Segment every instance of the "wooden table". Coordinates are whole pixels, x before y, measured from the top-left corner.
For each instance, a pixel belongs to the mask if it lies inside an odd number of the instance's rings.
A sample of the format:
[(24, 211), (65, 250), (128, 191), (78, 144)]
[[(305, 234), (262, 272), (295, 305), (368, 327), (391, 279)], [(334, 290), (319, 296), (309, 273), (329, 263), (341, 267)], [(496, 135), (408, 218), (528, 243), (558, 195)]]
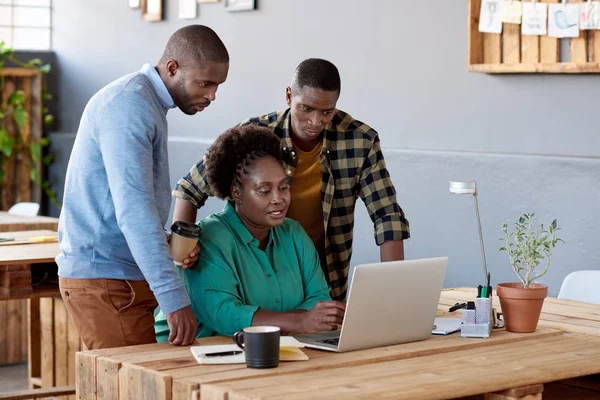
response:
[[(458, 335), (436, 336), (424, 341), (339, 354), (330, 352), (304, 349), (311, 360), (303, 362), (282, 362), (278, 368), (265, 370), (249, 369), (242, 365), (198, 365), (192, 357), (188, 347), (180, 348), (164, 344), (155, 344), (77, 353), (77, 395), (79, 399), (208, 399), (212, 400), (273, 399), (389, 398), (402, 399), (444, 399), (496, 392), (527, 386), (527, 390), (539, 391), (542, 383), (600, 373), (600, 306), (548, 298), (545, 303), (540, 326), (534, 334), (518, 334), (495, 329), (490, 339), (462, 338)], [(473, 288), (442, 291), (439, 309), (439, 316), (447, 316), (449, 305), (476, 297)], [(196, 340), (196, 344), (232, 343), (230, 338), (217, 337)], [(525, 399), (524, 390), (511, 393)], [(534, 393), (532, 399), (541, 398), (541, 394)], [(508, 398), (505, 393), (496, 398)]]
[(14, 232), (19, 231), (42, 230), (47, 230), (58, 231), (58, 218), (42, 216), (29, 217), (25, 216), (11, 215), (6, 212), (0, 211), (0, 232)]
[[(79, 336), (66, 311), (56, 282), (37, 286), (32, 286), (32, 271), (46, 263), (54, 264), (54, 259), (59, 253), (59, 244), (55, 243), (35, 243), (16, 245), (0, 246), (0, 298), (7, 306), (0, 309), (0, 321), (8, 320), (7, 331), (0, 330), (0, 335), (15, 337), (28, 337), (26, 342), (29, 366), (29, 380), (31, 388), (75, 385), (75, 353), (82, 349)], [(11, 237), (17, 239), (24, 239), (30, 237), (56, 235), (56, 232), (48, 230), (38, 230), (19, 232), (1, 232), (0, 237)], [(10, 355), (23, 348), (0, 338), (0, 352), (5, 351)], [(27, 299), (26, 309), (18, 309), (23, 302), (19, 299)], [(20, 320), (27, 314), (27, 325), (23, 325)], [(5, 343), (7, 348), (1, 348)]]

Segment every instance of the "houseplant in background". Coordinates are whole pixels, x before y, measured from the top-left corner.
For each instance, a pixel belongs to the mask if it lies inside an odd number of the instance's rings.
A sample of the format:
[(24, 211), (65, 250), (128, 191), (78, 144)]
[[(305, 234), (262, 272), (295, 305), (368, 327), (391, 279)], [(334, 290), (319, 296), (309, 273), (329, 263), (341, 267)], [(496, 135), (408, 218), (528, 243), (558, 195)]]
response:
[(500, 239), (505, 245), (498, 250), (507, 252), (512, 267), (520, 282), (516, 283), (501, 283), (496, 286), (507, 330), (513, 332), (535, 332), (544, 300), (547, 296), (548, 286), (533, 282), (546, 274), (551, 262), (552, 250), (561, 239), (556, 236), (558, 229), (556, 218), (546, 229), (542, 223), (539, 227), (535, 225), (536, 220), (534, 212), (522, 215), (515, 224), (514, 231), (509, 232), (508, 223), (502, 224), (502, 230), (504, 237)]
[[(39, 71), (41, 75), (41, 102), (49, 101), (53, 97), (48, 92), (46, 82), (46, 76), (50, 71), (51, 65), (42, 63), (41, 59), (33, 59), (26, 62), (20, 60), (15, 57), (14, 50), (5, 46), (4, 42), (0, 42), (0, 193), (4, 187), (3, 183), (7, 173), (14, 173), (6, 170), (6, 162), (11, 159), (17, 162), (25, 157), (31, 159), (31, 167), (29, 171), (29, 179), (41, 188), (53, 204), (60, 209), (60, 205), (57, 200), (56, 193), (51, 187), (49, 182), (40, 172), (38, 165), (48, 166), (53, 160), (53, 156), (45, 151), (50, 143), (48, 138), (42, 135), (38, 140), (31, 137), (29, 126), (30, 114), (27, 107), (28, 100), (26, 91), (20, 89), (10, 90), (5, 88), (6, 78), (4, 72), (7, 65), (12, 64), (22, 68)], [(54, 121), (54, 117), (42, 103), (40, 113), (44, 125), (51, 125)]]

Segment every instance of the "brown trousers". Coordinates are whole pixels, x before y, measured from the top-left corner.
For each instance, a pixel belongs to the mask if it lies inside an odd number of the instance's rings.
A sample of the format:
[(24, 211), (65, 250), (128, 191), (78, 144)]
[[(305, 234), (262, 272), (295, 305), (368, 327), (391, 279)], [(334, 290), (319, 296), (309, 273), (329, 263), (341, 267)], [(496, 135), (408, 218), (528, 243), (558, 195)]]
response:
[(158, 304), (146, 281), (133, 281), (110, 279), (72, 279), (59, 277), (60, 292), (68, 313), (72, 319), (86, 347), (90, 350), (152, 343), (156, 342), (153, 313)]

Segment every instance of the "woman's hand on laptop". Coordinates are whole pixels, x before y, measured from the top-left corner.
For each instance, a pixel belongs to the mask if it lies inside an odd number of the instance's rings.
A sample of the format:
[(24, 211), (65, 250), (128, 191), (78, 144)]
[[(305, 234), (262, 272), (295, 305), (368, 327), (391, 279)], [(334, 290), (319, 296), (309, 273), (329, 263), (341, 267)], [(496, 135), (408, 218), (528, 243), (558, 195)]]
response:
[(337, 301), (321, 301), (314, 306), (311, 310), (302, 314), (301, 326), (304, 333), (316, 333), (324, 331), (330, 331), (338, 329), (342, 323), (346, 307), (345, 303)]

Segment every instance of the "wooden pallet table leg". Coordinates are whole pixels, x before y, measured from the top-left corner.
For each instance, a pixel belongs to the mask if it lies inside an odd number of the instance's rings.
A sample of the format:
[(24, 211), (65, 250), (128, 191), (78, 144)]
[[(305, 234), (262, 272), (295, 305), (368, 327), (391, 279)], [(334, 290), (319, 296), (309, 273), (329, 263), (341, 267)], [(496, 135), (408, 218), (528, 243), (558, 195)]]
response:
[(55, 386), (55, 367), (54, 326), (54, 298), (40, 298), (40, 305), (41, 337), (41, 348), (42, 352), (41, 357), (41, 369), (42, 387), (47, 388)]
[[(78, 332), (72, 318), (68, 317), (68, 325), (67, 329), (68, 343), (68, 352), (67, 356), (68, 362), (68, 377), (67, 381), (69, 386), (76, 386), (76, 353), (81, 350), (81, 340)], [(73, 395), (69, 396), (69, 400), (75, 400), (76, 397)]]
[(76, 355), (76, 398), (79, 400), (94, 400), (97, 398), (96, 393), (96, 355), (86, 354), (79, 351)]
[[(68, 316), (67, 311), (61, 298), (55, 298), (53, 304), (54, 302), (54, 348), (55, 352), (54, 357), (55, 377), (54, 382), (55, 386), (68, 386), (68, 380)], [(61, 399), (67, 400), (66, 395)]]
[(40, 299), (38, 298), (27, 299), (28, 309), (28, 358), (29, 380), (29, 387), (33, 389), (41, 386), (41, 335), (40, 312)]
[(542, 393), (544, 388), (543, 384), (536, 384), (507, 390), (499, 392), (491, 393), (485, 395), (485, 400), (542, 400)]

